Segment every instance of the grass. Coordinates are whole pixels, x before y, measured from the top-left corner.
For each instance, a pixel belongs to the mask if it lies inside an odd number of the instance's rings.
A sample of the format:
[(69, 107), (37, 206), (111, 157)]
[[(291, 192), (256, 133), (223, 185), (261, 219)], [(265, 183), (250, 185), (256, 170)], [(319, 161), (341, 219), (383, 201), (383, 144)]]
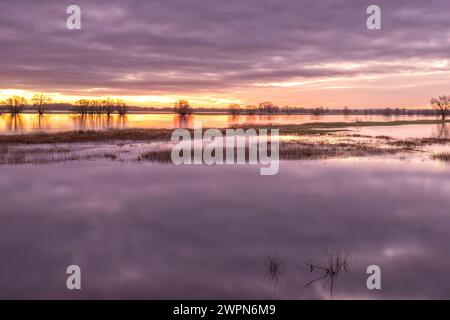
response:
[(270, 255), (266, 260), (266, 272), (264, 276), (264, 279), (270, 282), (274, 285), (274, 287), (279, 283), (283, 276), (282, 267), (283, 269), (283, 261), (280, 256), (276, 255)]
[(140, 155), (137, 159), (138, 162), (145, 161), (155, 162), (166, 163), (172, 162), (171, 154), (171, 150), (154, 150), (156, 151), (152, 151), (146, 152)]
[(439, 154), (434, 154), (430, 157), (434, 160), (437, 160), (447, 165), (449, 165), (450, 163), (450, 153), (437, 153)]
[[(413, 150), (408, 146), (391, 147), (375, 146), (370, 145), (360, 142), (353, 142), (329, 143), (323, 141), (319, 142), (294, 141), (280, 141), (279, 148), (279, 160), (309, 160), (341, 158), (390, 155), (410, 152)], [(122, 160), (117, 153), (129, 152), (129, 150), (113, 152), (102, 152), (87, 154), (80, 154), (76, 149), (65, 146), (52, 146), (46, 147), (40, 146), (12, 145), (0, 144), (0, 164), (18, 164), (33, 163), (35, 164), (79, 160), (106, 159), (115, 161)], [(144, 151), (134, 160), (138, 162), (149, 161), (149, 162), (168, 163), (172, 163), (171, 149)], [(245, 158), (247, 164), (249, 160), (250, 150), (247, 144), (245, 151)], [(238, 151), (236, 146), (234, 152), (236, 161)], [(271, 150), (270, 142), (267, 150)], [(225, 157), (226, 151), (224, 148), (223, 154)], [(193, 150), (191, 150), (191, 159), (193, 156)]]
[(0, 165), (11, 164), (17, 165), (18, 164), (24, 164), (28, 163), (35, 164), (45, 163), (56, 162), (62, 161), (62, 159), (66, 159), (66, 156), (70, 153), (69, 149), (60, 147), (44, 148), (19, 148), (7, 146), (0, 146)]
[[(324, 159), (339, 158), (362, 157), (366, 156), (389, 155), (410, 152), (411, 150), (407, 148), (390, 148), (369, 146), (363, 143), (327, 143), (323, 142), (317, 143), (307, 143), (299, 141), (281, 141), (279, 151), (280, 160), (303, 160), (307, 159), (311, 160)], [(159, 150), (143, 153), (138, 159), (138, 161), (145, 161), (169, 163), (171, 162), (171, 149)], [(249, 149), (247, 145), (245, 152), (247, 162), (249, 157)], [(236, 158), (237, 148), (235, 147), (234, 153)], [(226, 154), (225, 148), (222, 154)], [(191, 159), (193, 155), (193, 151), (191, 151)], [(267, 149), (270, 150), (270, 144)]]
[(408, 152), (409, 150), (402, 148), (394, 148), (378, 147), (372, 146), (362, 143), (355, 142), (351, 143), (328, 143), (324, 142), (316, 143), (308, 143), (297, 141), (290, 142), (280, 142), (280, 159), (285, 160), (317, 159), (344, 158), (383, 155), (394, 154)]
[(114, 153), (79, 154), (76, 150), (72, 150), (69, 148), (56, 146), (47, 148), (41, 147), (8, 146), (4, 145), (0, 145), (0, 165), (13, 165), (32, 164), (36, 165), (71, 161), (89, 160), (102, 159), (117, 160), (118, 156)]
[(326, 285), (329, 281), (330, 289), (330, 296), (333, 296), (333, 291), (337, 281), (340, 279), (343, 279), (344, 274), (350, 271), (348, 259), (348, 255), (344, 252), (344, 253), (336, 251), (327, 253), (327, 265), (321, 265), (306, 263), (309, 268), (311, 273), (317, 270), (321, 271), (321, 276), (305, 284), (305, 287), (308, 287), (315, 283), (319, 281), (324, 281)]
[(35, 133), (27, 134), (5, 135), (0, 135), (0, 144), (45, 144), (68, 143), (110, 142), (115, 141), (151, 141), (170, 140), (171, 135), (173, 130), (165, 129), (127, 129), (123, 130), (83, 131), (55, 132), (57, 133)]
[[(92, 130), (84, 131), (77, 131), (46, 133), (34, 133), (7, 135), (0, 135), (0, 144), (36, 144), (69, 143), (101, 142), (114, 141), (169, 141), (173, 130), (171, 129), (110, 129), (112, 130), (96, 131)], [(299, 135), (325, 135), (345, 131), (352, 127), (387, 126), (413, 125), (422, 124), (439, 124), (443, 122), (439, 120), (416, 120), (412, 121), (396, 121), (378, 122), (374, 121), (362, 122), (340, 122), (318, 123), (310, 123), (295, 125), (262, 125), (258, 126), (248, 125), (234, 126), (233, 129), (241, 128), (246, 129), (252, 128), (259, 129), (279, 129), (280, 133), (286, 135), (292, 134)], [(224, 132), (225, 128), (220, 130)]]
[[(416, 124), (429, 124), (442, 123), (441, 121), (427, 120), (419, 120), (415, 121), (361, 122), (310, 123), (297, 125), (241, 126), (236, 126), (232, 129), (278, 129), (281, 135), (314, 136), (332, 136), (331, 140), (313, 138), (309, 141), (305, 139), (288, 141), (280, 140), (280, 160), (324, 159), (392, 155), (400, 153), (409, 153), (415, 151), (415, 148), (426, 145), (450, 143), (450, 139), (440, 138), (393, 139), (387, 136), (381, 136), (371, 137), (350, 133), (343, 136), (339, 135), (341, 142), (335, 144), (337, 136), (333, 133), (344, 131), (353, 126), (386, 126)], [(90, 155), (77, 154), (70, 146), (71, 143), (108, 143), (117, 147), (122, 147), (131, 142), (138, 142), (169, 141), (173, 131), (172, 129), (124, 129), (120, 130), (86, 131), (0, 135), (0, 164), (45, 163), (72, 160), (82, 160), (90, 158), (116, 160), (124, 160), (117, 154), (112, 152)], [(165, 163), (171, 163), (171, 149), (147, 151), (143, 153), (134, 160), (139, 161), (147, 161)], [(446, 154), (431, 155), (432, 159), (450, 163), (449, 158)], [(369, 138), (376, 139), (376, 143), (372, 141), (360, 141), (359, 138)], [(245, 153), (248, 160), (249, 150), (247, 146)], [(220, 130), (225, 133), (226, 128)], [(40, 145), (35, 147), (31, 145)]]
[(410, 148), (424, 146), (428, 145), (439, 144), (441, 145), (450, 143), (450, 139), (444, 138), (415, 138), (411, 139), (393, 140), (387, 141), (388, 145), (395, 146), (407, 147)]

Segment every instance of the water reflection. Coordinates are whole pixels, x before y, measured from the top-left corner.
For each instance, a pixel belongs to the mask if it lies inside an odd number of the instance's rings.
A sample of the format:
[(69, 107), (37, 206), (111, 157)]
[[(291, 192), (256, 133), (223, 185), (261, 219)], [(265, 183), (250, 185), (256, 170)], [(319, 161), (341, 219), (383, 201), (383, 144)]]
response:
[(363, 135), (378, 136), (388, 136), (399, 139), (416, 138), (429, 138), (433, 137), (442, 138), (446, 138), (450, 137), (450, 123), (443, 124), (438, 124), (411, 125), (391, 126), (381, 126), (365, 127), (355, 128), (359, 133)]
[(450, 124), (442, 123), (443, 124), (436, 125), (433, 134), (434, 137), (443, 138), (448, 138), (449, 136), (450, 128)]
[(194, 125), (194, 117), (191, 115), (174, 115), (173, 120), (173, 127), (176, 128), (192, 128)]
[[(76, 293), (76, 298), (157, 298), (202, 299), (329, 298), (330, 289), (317, 282), (305, 289), (304, 284), (314, 279), (306, 262), (327, 265), (325, 249), (343, 248), (349, 253), (351, 270), (333, 291), (334, 298), (450, 298), (450, 283), (446, 279), (450, 265), (448, 250), (450, 239), (449, 207), (450, 173), (447, 169), (420, 164), (334, 161), (336, 162), (281, 162), (280, 173), (269, 180), (258, 175), (257, 167), (177, 167), (160, 165), (124, 166), (102, 166), (86, 163), (43, 166), (0, 167), (0, 193), (2, 209), (0, 215), (0, 298), (70, 298), (75, 296), (65, 288), (67, 265), (76, 264), (83, 269), (83, 291)], [(267, 281), (267, 255), (277, 252), (283, 261), (283, 276), (274, 293), (273, 283)], [(383, 290), (368, 291), (366, 286), (366, 267), (372, 264), (380, 265), (382, 272)]]
[(225, 114), (197, 114), (185, 117), (181, 117), (174, 114), (130, 114), (124, 117), (117, 115), (105, 116), (107, 115), (83, 115), (85, 116), (70, 114), (48, 114), (40, 116), (35, 114), (25, 114), (13, 116), (5, 114), (0, 116), (0, 133), (16, 132), (49, 131), (94, 130), (133, 128), (189, 128), (193, 127), (195, 121), (201, 121), (204, 127), (224, 128), (235, 125), (252, 124), (258, 125), (267, 124), (298, 124), (312, 122), (332, 122), (375, 121), (410, 120), (427, 119), (433, 119), (428, 117), (412, 117), (400, 116), (396, 117), (376, 116), (344, 115), (241, 115), (233, 116)]
[(7, 114), (9, 115), (1, 115), (0, 119), (4, 122), (4, 126), (6, 131), (11, 132), (20, 132), (24, 130), (24, 116), (22, 115), (11, 115)]
[(123, 129), (127, 127), (127, 116), (123, 116), (99, 115), (78, 115), (72, 117), (73, 127), (77, 130), (95, 130), (118, 129)]

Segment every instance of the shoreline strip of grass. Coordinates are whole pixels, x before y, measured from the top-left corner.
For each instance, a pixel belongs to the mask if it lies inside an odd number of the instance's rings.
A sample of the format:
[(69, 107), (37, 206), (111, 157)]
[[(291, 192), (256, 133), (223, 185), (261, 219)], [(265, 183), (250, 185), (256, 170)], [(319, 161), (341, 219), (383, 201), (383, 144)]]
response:
[[(45, 132), (29, 133), (6, 135), (0, 135), (0, 144), (40, 144), (63, 143), (78, 143), (124, 141), (169, 141), (174, 129), (113, 129), (109, 130), (99, 130), (55, 132)], [(331, 122), (309, 123), (294, 125), (244, 125), (229, 127), (232, 129), (247, 129), (251, 128), (260, 129), (279, 129), (281, 135), (293, 134), (300, 135), (322, 135), (344, 131), (348, 131), (348, 128), (378, 126), (424, 125), (439, 124), (444, 122), (437, 120), (413, 120), (411, 121), (389, 121), (385, 122), (375, 121), (353, 122)], [(220, 130), (224, 132), (226, 128)], [(209, 129), (205, 127), (203, 130)], [(449, 123), (449, 120), (444, 123)], [(194, 130), (188, 129), (192, 132)]]

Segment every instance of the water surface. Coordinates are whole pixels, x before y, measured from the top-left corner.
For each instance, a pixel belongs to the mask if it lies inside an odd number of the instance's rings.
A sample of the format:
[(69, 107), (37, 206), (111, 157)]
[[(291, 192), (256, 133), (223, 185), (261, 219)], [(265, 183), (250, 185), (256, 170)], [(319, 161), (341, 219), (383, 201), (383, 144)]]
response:
[[(258, 168), (251, 166), (220, 166), (120, 165), (109, 162), (81, 162), (36, 166), (0, 166), (0, 298), (178, 298), (185, 299), (208, 298), (329, 298), (329, 291), (321, 282), (311, 288), (303, 288), (304, 284), (318, 276), (309, 272), (304, 262), (324, 263), (324, 250), (343, 249), (350, 253), (351, 270), (336, 287), (335, 298), (450, 298), (450, 282), (446, 281), (450, 264), (448, 249), (450, 242), (450, 169), (437, 163), (354, 159), (345, 160), (281, 162), (279, 175), (268, 177), (260, 176)], [(265, 279), (267, 258), (275, 254), (283, 259), (283, 277), (277, 287)], [(79, 293), (65, 290), (65, 267), (77, 263), (82, 269), (82, 289)], [(382, 267), (382, 291), (367, 291), (365, 269), (370, 263)]]
[(34, 114), (24, 114), (17, 116), (13, 116), (6, 114), (0, 115), (0, 134), (43, 131), (49, 132), (56, 131), (87, 130), (122, 129), (127, 128), (190, 128), (194, 126), (194, 122), (198, 121), (202, 122), (203, 127), (222, 128), (234, 125), (251, 124), (257, 125), (266, 124), (300, 124), (314, 122), (343, 122), (366, 121), (388, 121), (405, 120), (434, 119), (434, 117), (404, 116), (385, 116), (369, 115), (365, 116), (359, 115), (328, 115), (324, 116), (302, 115), (245, 115), (235, 116), (220, 114), (199, 114), (186, 117), (182, 117), (172, 114), (130, 114), (124, 117), (116, 115), (110, 116), (111, 117), (94, 115), (88, 116), (83, 116), (71, 114), (50, 114), (41, 116)]

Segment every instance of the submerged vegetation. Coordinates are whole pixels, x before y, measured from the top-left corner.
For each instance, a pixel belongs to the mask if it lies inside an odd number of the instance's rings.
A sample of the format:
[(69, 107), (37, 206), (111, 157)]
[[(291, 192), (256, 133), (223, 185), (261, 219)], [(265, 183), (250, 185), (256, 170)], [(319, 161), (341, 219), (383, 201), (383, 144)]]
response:
[[(69, 143), (92, 142), (102, 142), (118, 140), (143, 141), (169, 140), (173, 129), (110, 129), (108, 130), (81, 130), (75, 131), (44, 133), (46, 132), (7, 135), (0, 135), (0, 144), (9, 143), (37, 144), (48, 143)], [(438, 124), (442, 122), (438, 120), (413, 120), (411, 121), (365, 122), (352, 122), (310, 123), (295, 125), (258, 125), (254, 126), (246, 125), (234, 126), (231, 128), (236, 129), (240, 128), (245, 129), (251, 128), (260, 129), (279, 129), (281, 135), (324, 135), (349, 131), (349, 128), (358, 127), (383, 126), (417, 125), (420, 124)], [(386, 139), (390, 137), (383, 136), (379, 138)], [(441, 139), (447, 143), (450, 139)], [(429, 138), (434, 141), (438, 141), (438, 139)], [(222, 132), (227, 129), (221, 129)], [(352, 135), (356, 137), (361, 135)], [(421, 140), (426, 142), (426, 139)]]
[[(26, 134), (0, 135), (0, 148), (1, 153), (0, 164), (40, 163), (45, 162), (90, 159), (107, 159), (117, 161), (129, 161), (171, 163), (171, 146), (170, 142), (173, 129), (119, 129), (96, 131), (77, 131), (46, 133), (41, 132)], [(349, 127), (376, 126), (386, 126), (437, 123), (431, 120), (419, 120), (415, 121), (365, 122), (346, 123), (342, 122), (328, 123), (311, 123), (295, 125), (274, 125), (256, 126), (256, 129), (279, 129), (280, 135), (279, 155), (281, 160), (310, 160), (395, 155), (400, 154), (403, 160), (406, 154), (417, 154), (424, 155), (433, 160), (449, 163), (449, 154), (445, 153), (433, 154), (429, 151), (422, 150), (427, 146), (448, 144), (450, 139), (444, 138), (431, 138), (397, 139), (387, 136), (373, 136), (362, 135), (349, 131)], [(135, 149), (134, 156), (122, 157), (123, 147), (135, 143), (146, 145), (153, 143), (161, 143), (163, 147)], [(101, 144), (105, 145), (101, 152), (88, 155), (84, 152), (81, 156), (77, 152), (90, 148), (94, 149)], [(233, 129), (242, 129), (255, 128), (255, 126), (242, 125), (233, 127)], [(249, 154), (249, 148), (247, 144), (245, 154)], [(187, 129), (192, 134), (193, 129)], [(227, 129), (221, 129), (222, 134)]]
[(275, 289), (284, 276), (283, 268), (284, 264), (283, 260), (278, 254), (274, 254), (267, 257), (266, 262), (266, 272), (263, 279), (269, 282), (273, 285)]
[(441, 162), (447, 165), (450, 165), (450, 153), (448, 152), (446, 153), (442, 153), (434, 154), (430, 157), (434, 160), (436, 160)]
[(343, 280), (344, 274), (349, 272), (350, 270), (347, 253), (338, 252), (337, 250), (333, 252), (326, 252), (327, 259), (327, 263), (325, 265), (321, 265), (309, 263), (306, 263), (311, 273), (318, 271), (321, 275), (305, 284), (305, 287), (308, 287), (319, 281), (324, 281), (324, 286), (329, 285), (330, 291), (330, 296), (332, 296), (334, 288), (336, 284), (339, 280)]

